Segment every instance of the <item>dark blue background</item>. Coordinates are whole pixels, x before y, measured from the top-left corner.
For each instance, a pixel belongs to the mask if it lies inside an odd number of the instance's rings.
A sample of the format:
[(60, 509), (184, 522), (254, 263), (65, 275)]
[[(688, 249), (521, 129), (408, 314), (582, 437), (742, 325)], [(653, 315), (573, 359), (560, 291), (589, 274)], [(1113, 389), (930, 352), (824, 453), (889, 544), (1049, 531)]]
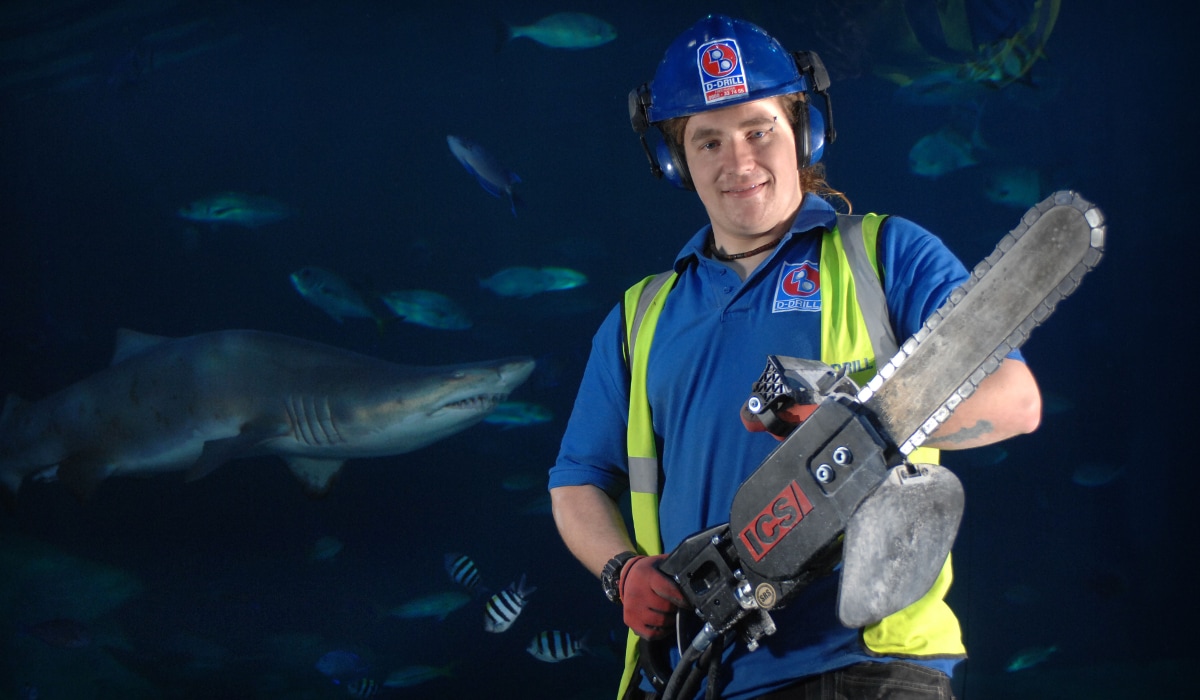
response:
[[(621, 620), (565, 549), (548, 514), (523, 512), (543, 491), (507, 492), (501, 479), (551, 465), (594, 329), (626, 285), (669, 264), (682, 241), (705, 221), (696, 197), (653, 180), (626, 118), (626, 93), (652, 74), (669, 40), (708, 10), (755, 20), (790, 48), (815, 48), (831, 68), (838, 141), (825, 150), (830, 184), (848, 193), (857, 210), (904, 214), (937, 233), (970, 265), (986, 255), (1023, 212), (983, 196), (986, 166), (1023, 163), (1049, 172), (1051, 189), (1073, 188), (1105, 210), (1110, 234), (1105, 261), (1024, 348), (1050, 404), (1041, 430), (991, 452), (950, 456), (967, 488), (967, 515), (955, 549), (956, 581), (951, 594), (972, 656), (954, 678), (962, 698), (1118, 698), (1178, 689), (1195, 606), (1184, 598), (1195, 480), (1186, 460), (1196, 298), (1183, 264), (1196, 258), (1189, 205), (1195, 173), (1194, 11), (1166, 11), (1167, 3), (1065, 2), (1032, 88), (1015, 85), (988, 96), (980, 123), (990, 162), (933, 180), (910, 174), (906, 154), (916, 140), (959, 117), (952, 106), (909, 104), (871, 70), (869, 47), (855, 42), (862, 3), (747, 2), (426, 3), (354, 2), (7, 3), (0, 17), (0, 305), (0, 389), (36, 400), (106, 365), (118, 327), (171, 336), (250, 327), (299, 336), (409, 364), (437, 364), (529, 353), (543, 362), (515, 397), (554, 409), (552, 423), (508, 430), (487, 424), (409, 455), (351, 462), (327, 498), (311, 501), (276, 459), (233, 462), (201, 481), (112, 479), (84, 504), (56, 484), (29, 484), (0, 519), (0, 563), (11, 573), (65, 554), (75, 558), (62, 574), (87, 597), (90, 566), (108, 567), (140, 582), (139, 590), (88, 623), (97, 638), (86, 649), (58, 649), (22, 633), (22, 626), (65, 613), (44, 609), (52, 591), (0, 587), (0, 699), (30, 684), (41, 697), (344, 697), (312, 665), (323, 652), (344, 647), (365, 654), (378, 678), (403, 665), (455, 663), (454, 678), (385, 693), (398, 697), (611, 697), (621, 666), (604, 644)], [(429, 288), (455, 297), (476, 319), (466, 332), (332, 320), (294, 293), (287, 274), (307, 264), (330, 268), (366, 289)], [(538, 591), (512, 631), (485, 634), (478, 604), (441, 622), (388, 618), (378, 611), (447, 584), (441, 557), (450, 550), (470, 553), (490, 586), (500, 587), (525, 572)], [(590, 12), (616, 25), (618, 39), (598, 48), (564, 52), (519, 39), (496, 51), (496, 20), (523, 24), (560, 9)], [(254, 230), (192, 224), (174, 214), (185, 203), (223, 189), (268, 195), (297, 207), (296, 217)], [(522, 177), (519, 217), (483, 191), (448, 152), (447, 133), (476, 139)], [(477, 280), (509, 265), (560, 265), (587, 273), (586, 287), (524, 299), (497, 298)], [(550, 666), (523, 653), (530, 637), (545, 628), (589, 633), (597, 654)], [(108, 84), (117, 58), (148, 36), (155, 47), (155, 65), (127, 86)], [(1075, 484), (1071, 474), (1087, 462), (1121, 468), (1121, 477), (1097, 488)], [(1020, 649), (1050, 645), (1059, 649), (1036, 668), (1004, 671)], [(346, 547), (332, 562), (309, 562), (308, 551), (323, 534), (337, 536)]]

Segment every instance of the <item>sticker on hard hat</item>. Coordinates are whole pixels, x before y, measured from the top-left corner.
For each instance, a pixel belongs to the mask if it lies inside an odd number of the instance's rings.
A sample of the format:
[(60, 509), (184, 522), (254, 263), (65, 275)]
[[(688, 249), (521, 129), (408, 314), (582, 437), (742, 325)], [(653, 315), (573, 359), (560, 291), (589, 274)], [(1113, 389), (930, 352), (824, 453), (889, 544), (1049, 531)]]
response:
[(736, 41), (729, 39), (719, 39), (701, 45), (698, 50), (698, 65), (706, 104), (712, 104), (747, 94), (748, 90), (739, 50)]

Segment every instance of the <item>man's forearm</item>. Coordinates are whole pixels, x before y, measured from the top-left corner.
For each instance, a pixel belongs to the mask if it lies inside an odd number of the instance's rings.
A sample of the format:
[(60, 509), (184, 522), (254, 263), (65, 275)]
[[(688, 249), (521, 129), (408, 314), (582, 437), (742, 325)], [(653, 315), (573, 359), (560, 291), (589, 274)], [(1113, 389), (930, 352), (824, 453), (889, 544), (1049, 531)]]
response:
[(557, 487), (551, 490), (553, 516), (563, 541), (575, 557), (594, 575), (598, 577), (607, 561), (620, 552), (634, 549), (623, 518), (617, 504), (602, 490), (593, 485)]
[(924, 444), (939, 449), (966, 449), (994, 443), (1016, 435), (1029, 433), (1036, 429), (1041, 420), (1041, 396), (1034, 377), (1023, 362), (1006, 358), (997, 370), (983, 381), (970, 398), (962, 402), (946, 422)]

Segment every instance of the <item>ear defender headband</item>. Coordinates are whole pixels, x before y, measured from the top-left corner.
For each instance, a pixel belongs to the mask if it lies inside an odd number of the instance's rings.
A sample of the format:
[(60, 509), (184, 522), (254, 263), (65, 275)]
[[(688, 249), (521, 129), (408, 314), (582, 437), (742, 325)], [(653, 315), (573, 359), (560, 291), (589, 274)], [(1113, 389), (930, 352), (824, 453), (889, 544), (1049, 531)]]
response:
[[(816, 52), (791, 52), (796, 69), (802, 80), (806, 97), (817, 94), (822, 97), (824, 112), (818, 109), (809, 98), (798, 105), (791, 119), (795, 135), (798, 166), (803, 167), (819, 162), (826, 144), (832, 143), (836, 139), (828, 90), (830, 83), (828, 73)], [(679, 146), (662, 131), (660, 122), (651, 123), (649, 115), (654, 106), (652, 83), (642, 83), (628, 94), (628, 108), (632, 128), (638, 135), (654, 176), (659, 179), (665, 179), (679, 189), (695, 190), (686, 162), (686, 158)]]

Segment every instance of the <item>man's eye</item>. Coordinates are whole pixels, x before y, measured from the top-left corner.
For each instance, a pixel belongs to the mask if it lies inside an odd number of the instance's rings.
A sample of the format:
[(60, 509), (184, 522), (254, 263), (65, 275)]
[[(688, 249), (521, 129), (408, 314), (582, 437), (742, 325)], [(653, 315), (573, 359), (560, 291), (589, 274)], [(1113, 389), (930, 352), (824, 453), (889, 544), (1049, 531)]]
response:
[(771, 132), (768, 130), (760, 130), (751, 133), (751, 138), (756, 139), (760, 139), (765, 137)]
[(702, 150), (710, 151), (715, 149), (719, 144), (715, 141), (710, 141), (702, 144), (701, 147)]

